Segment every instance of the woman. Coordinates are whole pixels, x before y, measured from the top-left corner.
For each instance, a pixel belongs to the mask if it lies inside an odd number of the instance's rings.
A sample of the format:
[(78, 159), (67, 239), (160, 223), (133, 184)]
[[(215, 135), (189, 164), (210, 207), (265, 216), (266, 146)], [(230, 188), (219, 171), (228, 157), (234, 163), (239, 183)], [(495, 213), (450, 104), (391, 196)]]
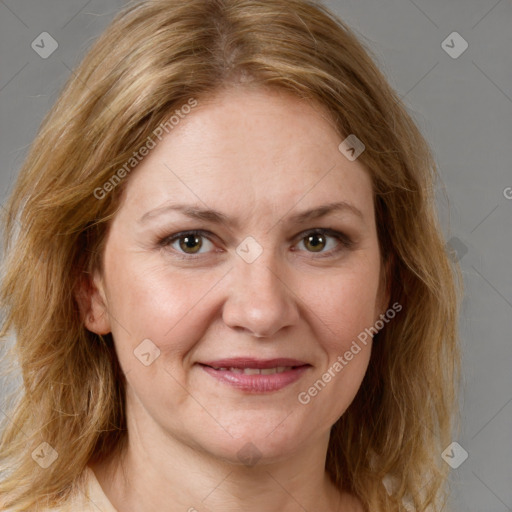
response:
[(459, 367), (457, 269), (449, 264), (434, 208), (435, 165), (425, 140), (365, 50), (346, 25), (323, 8), (301, 0), (193, 0), (186, 2), (155, 0), (127, 6), (93, 46), (41, 127), (9, 201), (5, 227), (6, 271), (1, 294), (6, 314), (1, 335), (14, 333), (24, 392), (4, 423), (0, 449), (1, 469), (8, 474), (0, 485), (1, 510), (206, 511), (281, 511), (304, 510), (355, 511), (442, 510), (448, 466), (439, 457), (452, 440)]

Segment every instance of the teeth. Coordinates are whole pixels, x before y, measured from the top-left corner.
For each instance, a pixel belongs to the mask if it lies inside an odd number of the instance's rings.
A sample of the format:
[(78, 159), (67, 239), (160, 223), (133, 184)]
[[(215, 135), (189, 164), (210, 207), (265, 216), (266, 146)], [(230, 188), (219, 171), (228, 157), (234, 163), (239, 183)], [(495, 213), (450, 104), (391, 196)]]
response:
[(249, 368), (237, 368), (233, 367), (227, 368), (221, 367), (223, 368), (215, 368), (216, 370), (223, 371), (229, 371), (233, 373), (251, 375), (259, 375), (257, 374), (266, 375), (281, 373), (291, 370), (293, 368), (290, 366), (286, 367), (279, 367), (263, 369)]
[(244, 370), (244, 374), (248, 375), (252, 375), (261, 374), (261, 370), (260, 369), (246, 368)]

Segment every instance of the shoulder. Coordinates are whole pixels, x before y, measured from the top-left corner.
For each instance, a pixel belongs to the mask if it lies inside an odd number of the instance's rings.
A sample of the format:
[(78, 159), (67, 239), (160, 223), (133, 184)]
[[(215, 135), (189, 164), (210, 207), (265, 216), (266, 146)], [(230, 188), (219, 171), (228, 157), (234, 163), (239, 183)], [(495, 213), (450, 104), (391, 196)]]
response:
[[(38, 512), (98, 512), (98, 509), (104, 512), (117, 512), (104, 493), (94, 473), (90, 467), (86, 466), (79, 484), (70, 499), (65, 503), (56, 507), (38, 508)], [(20, 512), (15, 508), (2, 508), (0, 505), (0, 512)]]

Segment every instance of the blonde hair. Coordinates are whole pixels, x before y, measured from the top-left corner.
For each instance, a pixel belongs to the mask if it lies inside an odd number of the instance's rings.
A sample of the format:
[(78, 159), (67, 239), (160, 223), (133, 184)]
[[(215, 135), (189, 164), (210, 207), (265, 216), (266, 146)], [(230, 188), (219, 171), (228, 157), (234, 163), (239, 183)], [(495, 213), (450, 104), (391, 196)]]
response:
[[(11, 332), (16, 337), (11, 356), (19, 365), (23, 381), (11, 396), (17, 397), (2, 425), (0, 470), (7, 475), (0, 484), (0, 503), (24, 511), (39, 505), (53, 506), (66, 501), (82, 481), (85, 465), (123, 451), (127, 436), (124, 406), (125, 379), (117, 361), (111, 334), (100, 336), (86, 330), (75, 296), (77, 288), (100, 265), (104, 240), (128, 177), (100, 200), (94, 195), (173, 112), (191, 98), (206, 98), (227, 85), (242, 87), (246, 77), (259, 86), (277, 88), (328, 109), (341, 140), (353, 133), (367, 146), (359, 159), (371, 173), (379, 241), (384, 258), (389, 262), (390, 303), (398, 302), (404, 309), (375, 336), (369, 367), (355, 400), (332, 428), (326, 467), (336, 485), (360, 497), (367, 510), (399, 511), (407, 498), (417, 511), (442, 509), (446, 496), (447, 467), (440, 454), (450, 442), (456, 413), (460, 359), (457, 325), (461, 285), (458, 268), (447, 256), (435, 208), (436, 166), (428, 145), (402, 103), (372, 60), (372, 56), (345, 24), (319, 4), (299, 0), (156, 0), (130, 4), (117, 16), (71, 76), (60, 97), (46, 117), (24, 163), (7, 206), (4, 237), (5, 269), (0, 296), (5, 313), (0, 334), (5, 341)], [(45, 441), (59, 456), (46, 470), (34, 462), (32, 453)], [(391, 494), (382, 483), (389, 476), (395, 484)]]

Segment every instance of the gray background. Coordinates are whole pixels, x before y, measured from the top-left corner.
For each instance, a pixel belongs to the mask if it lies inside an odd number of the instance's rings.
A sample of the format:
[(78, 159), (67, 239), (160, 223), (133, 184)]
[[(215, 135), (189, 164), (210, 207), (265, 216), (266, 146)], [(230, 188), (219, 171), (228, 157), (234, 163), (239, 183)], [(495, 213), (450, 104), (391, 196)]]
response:
[[(452, 472), (452, 503), (454, 510), (468, 512), (501, 512), (512, 511), (512, 286), (511, 257), (512, 183), (511, 148), (512, 116), (512, 2), (508, 0), (332, 0), (325, 3), (350, 25), (376, 55), (379, 66), (402, 97), (433, 149), (449, 200), (438, 200), (445, 236), (462, 266), (466, 289), (460, 322), (464, 358), (463, 362), (462, 433), (454, 439), (469, 453), (468, 459)], [(0, 0), (0, 163), (0, 205), (4, 203), (23, 159), (43, 117), (55, 100), (61, 87), (92, 42), (124, 4), (124, 0)], [(30, 45), (43, 32), (48, 32), (58, 43), (58, 48), (46, 59), (41, 58)], [(451, 58), (441, 44), (455, 30), (470, 46), (457, 58)], [(457, 50), (460, 44), (447, 40)]]

